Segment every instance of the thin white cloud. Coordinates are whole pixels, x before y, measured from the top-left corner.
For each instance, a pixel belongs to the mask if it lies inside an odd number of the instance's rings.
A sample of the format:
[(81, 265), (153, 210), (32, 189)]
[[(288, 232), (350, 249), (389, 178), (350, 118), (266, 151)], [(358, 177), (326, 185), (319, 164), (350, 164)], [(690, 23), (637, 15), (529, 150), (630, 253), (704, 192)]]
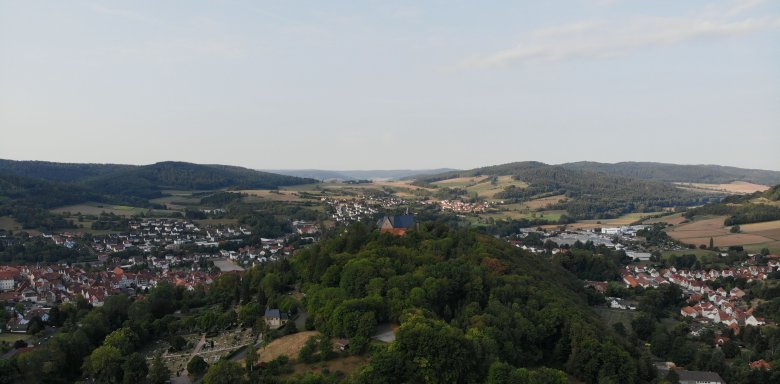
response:
[(736, 37), (762, 31), (780, 29), (780, 16), (774, 16), (755, 18), (734, 18), (738, 15), (761, 4), (764, 0), (748, 0), (717, 9), (711, 8), (704, 12), (707, 16), (672, 18), (648, 17), (633, 18), (622, 22), (586, 21), (534, 30), (525, 36), (521, 45), (494, 53), (469, 59), (461, 63), (461, 67), (470, 68), (501, 67), (523, 62), (538, 60), (565, 60), (583, 58), (608, 58), (622, 56), (643, 48), (673, 45), (693, 40)]

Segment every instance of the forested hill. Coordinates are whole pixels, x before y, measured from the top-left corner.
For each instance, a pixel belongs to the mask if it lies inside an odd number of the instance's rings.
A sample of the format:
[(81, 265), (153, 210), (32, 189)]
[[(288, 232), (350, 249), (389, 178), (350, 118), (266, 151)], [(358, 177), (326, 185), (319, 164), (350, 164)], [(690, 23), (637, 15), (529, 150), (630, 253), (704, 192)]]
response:
[(0, 159), (0, 173), (13, 174), (26, 177), (61, 182), (75, 182), (86, 178), (93, 177), (130, 170), (138, 167), (133, 165), (107, 164), (75, 163), (61, 163), (41, 161), (19, 161)]
[(687, 210), (685, 216), (690, 219), (698, 215), (729, 215), (724, 221), (724, 225), (730, 226), (769, 221), (780, 220), (780, 207), (777, 203), (780, 199), (780, 185), (776, 185), (765, 191), (746, 195), (730, 196), (717, 203), (713, 203)]
[(637, 162), (603, 163), (585, 161), (570, 163), (560, 165), (567, 169), (607, 173), (620, 176), (667, 182), (683, 182), (721, 184), (737, 181), (744, 181), (766, 185), (780, 184), (780, 171), (749, 169), (715, 165), (683, 165), (647, 162)]
[(420, 382), (459, 383), (503, 382), (495, 375), (540, 375), (549, 377), (551, 383), (566, 382), (566, 377), (554, 370), (562, 370), (588, 383), (606, 382), (635, 383), (648, 379), (650, 361), (638, 362), (611, 334), (587, 307), (584, 291), (575, 277), (555, 264), (473, 230), (454, 230), (440, 224), (426, 223), (402, 238), (370, 232), (358, 224), (352, 226), (340, 237), (322, 242), (302, 251), (293, 258), (292, 265), (305, 293), (309, 316), (317, 330), (333, 337), (350, 338), (350, 349), (366, 348), (376, 323), (401, 323), (396, 341), (387, 348), (376, 352), (356, 383)]
[(496, 194), (495, 198), (520, 201), (547, 196), (565, 194), (568, 199), (561, 208), (566, 209), (569, 214), (577, 218), (607, 218), (634, 211), (655, 211), (671, 207), (701, 205), (719, 197), (682, 190), (670, 184), (596, 172), (577, 170), (536, 162), (519, 162), (481, 168), (465, 171), (447, 173), (417, 178), (418, 183), (425, 184), (458, 177), (497, 176), (510, 175), (529, 184), (526, 188), (511, 186)]
[(21, 176), (0, 171), (0, 208), (32, 207), (49, 208), (92, 200), (100, 198), (98, 194), (83, 187)]
[(391, 179), (400, 179), (423, 175), (437, 174), (447, 172), (454, 171), (454, 169), (446, 168), (441, 169), (423, 170), (361, 170), (335, 171), (311, 169), (299, 170), (266, 170), (269, 172), (292, 176), (322, 180), (338, 180)]
[(126, 171), (88, 179), (82, 183), (87, 186), (105, 194), (126, 195), (148, 198), (160, 196), (163, 190), (205, 190), (225, 188), (246, 189), (273, 189), (280, 186), (304, 184), (318, 182), (314, 180), (257, 171), (239, 167), (219, 165), (204, 165), (182, 162), (162, 162), (151, 165), (142, 166)]

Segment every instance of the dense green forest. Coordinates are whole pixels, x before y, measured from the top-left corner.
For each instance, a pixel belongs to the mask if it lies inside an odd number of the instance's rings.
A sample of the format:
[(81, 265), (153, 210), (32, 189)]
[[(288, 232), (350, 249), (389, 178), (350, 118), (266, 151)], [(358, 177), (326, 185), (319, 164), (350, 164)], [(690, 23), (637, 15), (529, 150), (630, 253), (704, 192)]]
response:
[(513, 201), (520, 201), (555, 195), (566, 195), (568, 200), (552, 208), (566, 210), (570, 216), (578, 219), (593, 218), (609, 218), (632, 212), (650, 212), (675, 207), (701, 205), (718, 197), (686, 191), (664, 183), (593, 172), (568, 169), (536, 162), (522, 162), (475, 169), (470, 171), (456, 172), (421, 177), (416, 180), (418, 184), (430, 186), (430, 183), (455, 177), (472, 177), (486, 175), (510, 175), (531, 185), (525, 188), (511, 186), (496, 194), (495, 198)]
[(11, 215), (26, 229), (33, 229), (51, 230), (57, 228), (72, 228), (73, 224), (62, 217), (47, 211), (51, 208), (91, 201), (99, 201), (108, 203), (141, 206), (151, 206), (147, 200), (131, 196), (104, 195), (82, 186), (49, 181), (10, 174), (0, 174), (0, 216)]
[(64, 182), (73, 182), (88, 178), (130, 170), (136, 167), (132, 165), (106, 164), (74, 163), (60, 163), (41, 161), (17, 161), (0, 159), (0, 173), (6, 173), (51, 181)]
[(750, 169), (713, 165), (683, 165), (648, 162), (623, 162), (617, 163), (575, 162), (560, 165), (568, 169), (604, 173), (647, 180), (670, 182), (711, 183), (715, 184), (728, 183), (736, 181), (745, 181), (759, 184), (770, 185), (780, 184), (780, 172), (776, 171)]
[(440, 224), (427, 224), (403, 237), (381, 236), (358, 225), (351, 226), (345, 235), (310, 247), (298, 254), (292, 262), (307, 295), (306, 304), (313, 326), (327, 335), (350, 338), (350, 347), (360, 351), (367, 343), (374, 324), (391, 321), (402, 323), (397, 342), (375, 354), (357, 381), (366, 383), (415, 382), (454, 383), (485, 382), (492, 364), (502, 362), (514, 367), (535, 369), (546, 367), (563, 370), (589, 383), (604, 382), (635, 383), (647, 378), (639, 374), (636, 360), (599, 325), (600, 321), (586, 307), (586, 295), (574, 276), (551, 263), (486, 235), (466, 230), (454, 230)]
[(205, 190), (226, 188), (245, 189), (272, 189), (285, 185), (296, 185), (316, 182), (316, 180), (300, 178), (256, 171), (244, 168), (220, 165), (204, 165), (180, 162), (161, 162), (120, 172), (108, 174), (83, 180), (83, 184), (95, 190), (106, 194), (127, 195), (148, 198), (160, 197), (164, 189), (183, 190)]

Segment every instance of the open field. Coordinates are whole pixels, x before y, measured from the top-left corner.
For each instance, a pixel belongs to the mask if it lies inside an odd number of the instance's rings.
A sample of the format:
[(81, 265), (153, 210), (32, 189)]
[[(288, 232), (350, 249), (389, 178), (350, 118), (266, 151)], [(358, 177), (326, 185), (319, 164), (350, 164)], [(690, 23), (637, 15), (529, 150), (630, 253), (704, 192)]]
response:
[(747, 251), (753, 253), (757, 253), (766, 248), (773, 254), (780, 255), (780, 241), (769, 242), (760, 244), (756, 244), (746, 245), (744, 247)]
[(716, 184), (694, 183), (674, 183), (677, 185), (685, 189), (709, 192), (723, 192), (733, 194), (748, 194), (756, 192), (761, 192), (769, 189), (769, 186), (740, 181), (736, 181), (728, 184)]
[(298, 363), (293, 365), (294, 375), (303, 375), (307, 373), (321, 373), (325, 369), (331, 372), (335, 372), (340, 371), (348, 375), (356, 371), (366, 365), (367, 361), (367, 358), (363, 356), (349, 356), (332, 359), (325, 362), (313, 364)]
[(301, 201), (305, 200), (299, 196), (297, 192), (285, 190), (274, 191), (268, 190), (241, 190), (236, 192), (244, 193), (248, 195), (250, 199), (245, 199), (249, 202), (253, 196), (254, 197), (261, 198), (266, 200), (281, 201), (286, 202)]
[(557, 195), (548, 197), (531, 200), (523, 202), (503, 205), (498, 206), (501, 208), (512, 211), (535, 211), (544, 209), (550, 205), (558, 203), (562, 201), (566, 200), (565, 195)]
[(495, 219), (512, 219), (516, 220), (523, 219), (545, 219), (551, 221), (558, 221), (562, 215), (566, 214), (566, 211), (562, 210), (557, 210), (533, 212), (528, 212), (508, 210), (494, 213), (481, 214), (480, 216), (486, 218), (491, 217)]
[(501, 192), (507, 187), (512, 185), (518, 188), (525, 188), (529, 185), (522, 181), (516, 180), (511, 176), (499, 176), (495, 178), (495, 182), (493, 182), (493, 177), (479, 176), (481, 177), (465, 177), (449, 179), (435, 182), (433, 184), (441, 187), (458, 188), (466, 189), (470, 193), (476, 193), (478, 196), (489, 199), (493, 199), (497, 193)]
[(707, 218), (676, 226), (666, 231), (673, 238), (684, 243), (698, 246), (703, 245), (708, 245), (711, 237), (715, 246), (724, 247), (742, 245), (768, 245), (776, 241), (780, 240), (780, 221), (776, 221), (761, 223), (748, 224), (740, 226), (742, 233), (731, 233), (730, 228), (723, 225), (726, 216), (715, 217)]
[(16, 221), (13, 217), (7, 216), (1, 216), (0, 219), (0, 229), (5, 230), (9, 230), (14, 231), (21, 230), (22, 228), (21, 224)]
[(439, 187), (460, 188), (465, 188), (469, 186), (489, 180), (489, 177), (482, 176), (478, 177), (462, 177), (443, 180), (438, 181), (431, 183)]
[(622, 323), (627, 330), (631, 330), (631, 321), (639, 315), (639, 313), (635, 311), (613, 309), (604, 307), (596, 307), (592, 309), (604, 320), (604, 322), (610, 326), (616, 323)]
[(51, 212), (58, 213), (70, 212), (72, 214), (80, 213), (84, 215), (99, 215), (103, 212), (108, 213), (112, 213), (116, 215), (128, 217), (137, 214), (147, 212), (147, 209), (127, 206), (96, 203), (82, 203), (84, 204), (71, 205), (52, 209)]
[(687, 249), (683, 250), (663, 251), (662, 254), (662, 258), (669, 258), (670, 256), (677, 255), (675, 256), (689, 255), (693, 254), (701, 258), (715, 257), (719, 257), (716, 252), (708, 250), (696, 249)]
[(244, 268), (236, 264), (232, 261), (224, 259), (214, 260), (214, 265), (218, 268), (223, 272), (244, 271)]
[(760, 236), (772, 240), (768, 243), (776, 242), (780, 241), (780, 220), (766, 222), (756, 223), (741, 225), (740, 227), (742, 234), (747, 234)]
[(21, 339), (26, 341), (30, 339), (32, 336), (24, 333), (13, 333), (3, 332), (5, 333), (0, 333), (0, 342), (7, 342), (11, 344), (12, 344), (16, 341)]
[(197, 225), (202, 226), (209, 226), (230, 225), (237, 225), (239, 221), (238, 219), (230, 219), (226, 218), (224, 219), (211, 219), (193, 220)]
[(648, 213), (631, 213), (612, 219), (590, 220), (583, 220), (567, 225), (567, 227), (574, 229), (585, 230), (598, 228), (626, 226), (634, 223), (645, 217), (656, 215), (659, 213), (657, 212), (652, 212)]
[(683, 223), (683, 222), (687, 220), (681, 213), (677, 213), (669, 215), (658, 218), (655, 218), (644, 220), (643, 221), (644, 224), (665, 223), (673, 225), (679, 225)]
[(285, 355), (292, 359), (296, 359), (298, 357), (300, 350), (305, 344), (309, 337), (319, 335), (319, 332), (315, 331), (304, 331), (282, 337), (273, 341), (266, 346), (259, 350), (260, 360), (262, 362), (269, 362), (283, 355)]
[(151, 203), (160, 204), (164, 204), (168, 209), (183, 210), (188, 206), (196, 205), (200, 204), (201, 199), (197, 197), (180, 195), (174, 195), (170, 196), (167, 196), (150, 200)]
[(772, 240), (759, 235), (743, 234), (728, 234), (730, 235), (712, 237), (702, 237), (687, 238), (680, 240), (688, 244), (701, 245), (709, 245), (709, 238), (713, 239), (714, 246), (720, 247), (724, 247), (740, 245), (765, 243)]

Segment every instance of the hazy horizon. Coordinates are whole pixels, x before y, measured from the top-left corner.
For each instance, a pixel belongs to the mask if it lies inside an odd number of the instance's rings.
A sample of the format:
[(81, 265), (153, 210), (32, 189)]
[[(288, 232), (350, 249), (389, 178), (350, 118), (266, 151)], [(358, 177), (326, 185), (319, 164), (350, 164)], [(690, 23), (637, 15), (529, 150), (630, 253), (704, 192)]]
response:
[(714, 164), (754, 169), (780, 170), (780, 1), (740, 0), (640, 3), (617, 0), (583, 0), (507, 3), (394, 2), (390, 3), (334, 2), (292, 3), (238, 1), (170, 3), (150, 1), (128, 2), (74, 1), (0, 2), (0, 158), (62, 162), (144, 164), (167, 160), (236, 165), (256, 169), (382, 170), (451, 168), (466, 169), (529, 159), (546, 163), (645, 161), (681, 164)]
[[(0, 160), (23, 161), (39, 161), (57, 163), (111, 164), (118, 165), (129, 165), (140, 166), (149, 165), (161, 162), (186, 162), (198, 164), (236, 166), (261, 171), (271, 172), (276, 171), (316, 171), (339, 172), (359, 172), (382, 171), (429, 171), (446, 169), (455, 170), (468, 170), (485, 167), (501, 165), (510, 163), (531, 162), (539, 162), (551, 165), (560, 165), (581, 162), (595, 162), (592, 160), (577, 160), (569, 162), (554, 163), (537, 160), (521, 160), (511, 161), (507, 163), (483, 164), (465, 168), (450, 167), (446, 166), (433, 168), (365, 168), (343, 169), (319, 168), (310, 167), (296, 168), (274, 168), (254, 167), (241, 164), (223, 163), (202, 163), (180, 160), (170, 159), (166, 159), (148, 163), (122, 163), (100, 162), (71, 162), (51, 160), (35, 159), (20, 159), (0, 158)], [(711, 166), (730, 167), (753, 170), (775, 171), (780, 172), (780, 169), (772, 168), (757, 168), (741, 167), (728, 164), (696, 164), (668, 163), (657, 161), (638, 161), (626, 160), (628, 161), (606, 162), (597, 162), (606, 164), (627, 163), (652, 163), (673, 165), (694, 166)]]

